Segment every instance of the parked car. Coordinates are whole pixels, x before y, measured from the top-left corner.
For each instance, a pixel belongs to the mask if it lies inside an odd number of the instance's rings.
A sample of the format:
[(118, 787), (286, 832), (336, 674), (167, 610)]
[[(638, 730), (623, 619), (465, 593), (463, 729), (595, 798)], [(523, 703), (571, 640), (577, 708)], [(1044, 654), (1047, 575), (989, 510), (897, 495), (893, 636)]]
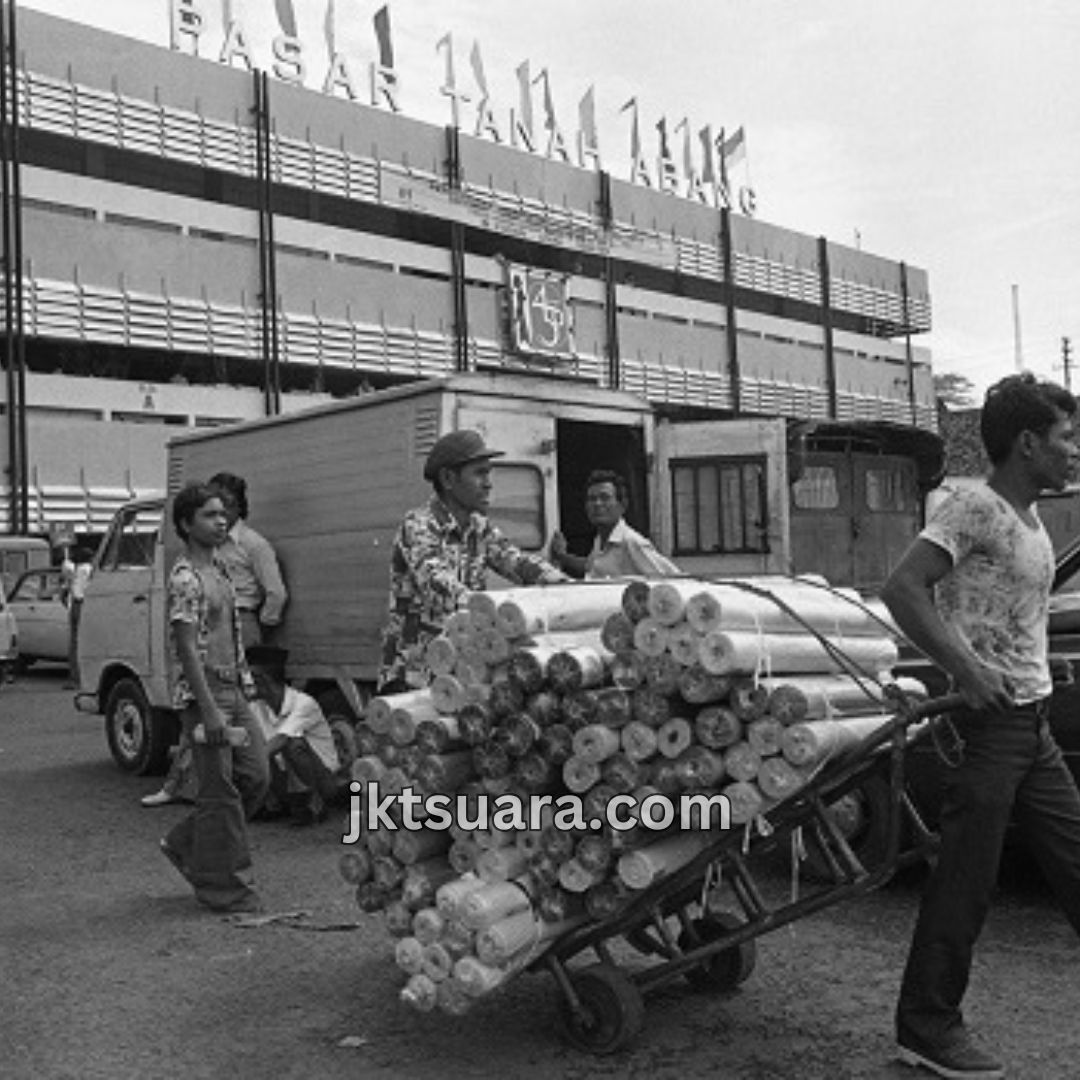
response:
[(67, 662), (68, 656), (69, 630), (69, 615), (65, 597), (61, 569), (54, 567), (30, 569), (19, 576), (8, 596), (8, 604), (15, 618), (18, 635), (18, 663), (24, 666), (39, 660)]

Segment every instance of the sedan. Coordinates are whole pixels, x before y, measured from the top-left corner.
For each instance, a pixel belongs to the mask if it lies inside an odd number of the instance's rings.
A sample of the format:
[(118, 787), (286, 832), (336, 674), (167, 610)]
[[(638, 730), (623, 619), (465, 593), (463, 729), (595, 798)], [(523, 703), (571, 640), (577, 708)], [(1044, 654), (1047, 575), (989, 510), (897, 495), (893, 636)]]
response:
[(68, 658), (69, 634), (69, 615), (60, 568), (39, 568), (27, 571), (18, 578), (8, 597), (8, 605), (15, 618), (18, 637), (18, 663), (25, 665), (37, 660), (66, 662)]

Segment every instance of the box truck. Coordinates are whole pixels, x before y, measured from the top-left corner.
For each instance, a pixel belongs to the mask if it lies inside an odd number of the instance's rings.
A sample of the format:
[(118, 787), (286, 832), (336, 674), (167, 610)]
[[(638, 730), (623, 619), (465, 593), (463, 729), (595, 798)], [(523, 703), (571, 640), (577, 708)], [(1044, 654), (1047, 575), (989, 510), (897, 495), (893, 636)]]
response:
[[(615, 469), (627, 478), (630, 491), (629, 521), (690, 574), (730, 576), (811, 572), (873, 591), (920, 525), (919, 483), (934, 469), (932, 445), (912, 444), (912, 431), (879, 425), (796, 424), (782, 418), (697, 419), (661, 415), (635, 394), (534, 376), (470, 373), (411, 383), (301, 412), (181, 435), (168, 444), (168, 493), (224, 470), (247, 480), (251, 525), (274, 545), (291, 595), (276, 641), (289, 650), (289, 678), (318, 697), (348, 751), (349, 736), (377, 676), (393, 535), (405, 512), (431, 496), (421, 468), (435, 439), (456, 428), (475, 428), (506, 455), (493, 461), (493, 519), (523, 550), (543, 552), (554, 529), (561, 528), (574, 551), (585, 553), (593, 537), (584, 510), (585, 481), (592, 469)], [(131, 504), (120, 511), (102, 545), (82, 615), (80, 707), (105, 715), (109, 747), (121, 766), (137, 773), (161, 768), (177, 727), (170, 710), (165, 665), (164, 569), (180, 548), (160, 501)]]

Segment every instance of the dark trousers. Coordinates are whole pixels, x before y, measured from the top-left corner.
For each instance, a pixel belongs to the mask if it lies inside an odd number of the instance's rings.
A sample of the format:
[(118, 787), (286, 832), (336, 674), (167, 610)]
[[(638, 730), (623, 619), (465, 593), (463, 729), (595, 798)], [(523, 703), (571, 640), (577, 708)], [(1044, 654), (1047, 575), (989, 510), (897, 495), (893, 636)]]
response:
[(69, 616), (69, 638), (68, 661), (70, 678), (77, 684), (79, 683), (78, 648), (79, 628), (81, 618), (81, 612), (83, 601), (74, 597), (70, 597), (68, 610)]
[(275, 796), (282, 805), (288, 804), (290, 795), (316, 793), (325, 801), (334, 798), (338, 790), (338, 780), (303, 737), (293, 737), (288, 739), (281, 751), (271, 759), (271, 786)]
[[(230, 725), (246, 728), (251, 739), (247, 747), (210, 746), (192, 741), (191, 752), (197, 783), (194, 810), (169, 832), (164, 842), (175, 854), (200, 903), (215, 909), (224, 909), (254, 897), (246, 821), (259, 807), (266, 795), (269, 781), (265, 740), (261, 728), (238, 687), (207, 676), (215, 699)], [(183, 733), (190, 739), (195, 726), (202, 720), (198, 707), (192, 706), (182, 712)]]
[(955, 720), (965, 743), (962, 764), (947, 773), (940, 826), (941, 846), (938, 862), (926, 886), (903, 978), (896, 1016), (898, 1030), (932, 1042), (946, 1040), (962, 1023), (961, 1003), (969, 980), (973, 948), (983, 926), (997, 878), (1006, 827), (1014, 814), (1026, 845), (1037, 860), (1074, 929), (1080, 934), (1080, 794), (1044, 719), (1034, 707), (1020, 707), (1008, 716), (960, 713)]

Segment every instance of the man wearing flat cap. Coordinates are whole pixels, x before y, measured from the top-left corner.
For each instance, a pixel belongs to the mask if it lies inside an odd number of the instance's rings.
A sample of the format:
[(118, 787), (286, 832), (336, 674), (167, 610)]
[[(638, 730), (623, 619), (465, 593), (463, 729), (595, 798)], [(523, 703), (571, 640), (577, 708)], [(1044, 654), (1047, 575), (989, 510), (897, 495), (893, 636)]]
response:
[(446, 618), (461, 607), (468, 593), (485, 589), (488, 569), (519, 585), (565, 581), (565, 575), (538, 556), (526, 554), (511, 543), (485, 516), (491, 499), (491, 460), (503, 454), (488, 447), (478, 431), (464, 429), (444, 435), (432, 446), (422, 474), (435, 488), (429, 503), (407, 513), (396, 535), (392, 552), (389, 620), (383, 634), (383, 650), (378, 682), (380, 694), (427, 686), (431, 677), (423, 656), (429, 641), (440, 633)]

